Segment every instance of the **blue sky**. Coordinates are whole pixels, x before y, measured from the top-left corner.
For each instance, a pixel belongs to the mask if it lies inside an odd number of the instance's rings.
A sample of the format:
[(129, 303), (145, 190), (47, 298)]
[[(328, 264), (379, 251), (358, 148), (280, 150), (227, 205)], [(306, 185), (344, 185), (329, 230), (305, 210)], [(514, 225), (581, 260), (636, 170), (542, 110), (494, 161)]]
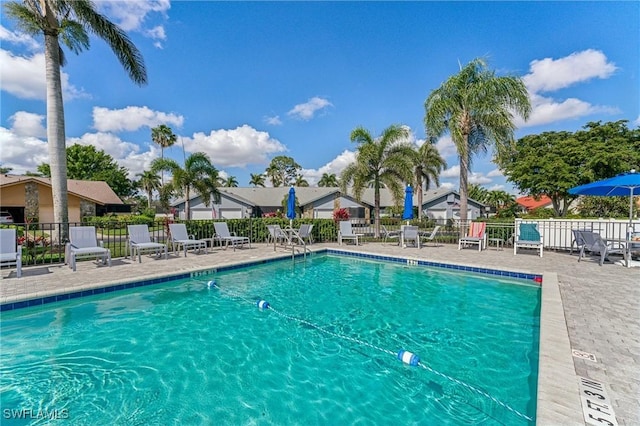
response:
[[(224, 174), (236, 176), (241, 186), (248, 186), (250, 173), (262, 173), (275, 155), (288, 155), (299, 163), (307, 180), (314, 185), (323, 173), (338, 173), (354, 159), (355, 146), (349, 140), (350, 131), (361, 125), (377, 136), (391, 124), (408, 125), (415, 144), (424, 143), (424, 100), (462, 65), (483, 56), (497, 73), (523, 77), (532, 99), (533, 112), (527, 124), (518, 119), (517, 137), (549, 131), (581, 129), (588, 121), (628, 120), (630, 128), (640, 125), (640, 2), (285, 2), (129, 1), (95, 1), (100, 11), (128, 33), (144, 57), (149, 81), (145, 87), (135, 86), (104, 42), (93, 38), (90, 50), (77, 55), (66, 50), (68, 65), (63, 68), (67, 144), (92, 144), (108, 153), (134, 175), (147, 169), (161, 151), (151, 141), (151, 128), (166, 123), (178, 137), (178, 144), (164, 152), (181, 163), (184, 153), (204, 151)], [(47, 161), (43, 40), (25, 36), (3, 15), (0, 24), (0, 80), (1, 88), (0, 163), (19, 175)], [(487, 155), (474, 158), (470, 182), (516, 193)], [(458, 189), (458, 160), (449, 136), (444, 136), (436, 145), (449, 164), (441, 178), (442, 186)]]

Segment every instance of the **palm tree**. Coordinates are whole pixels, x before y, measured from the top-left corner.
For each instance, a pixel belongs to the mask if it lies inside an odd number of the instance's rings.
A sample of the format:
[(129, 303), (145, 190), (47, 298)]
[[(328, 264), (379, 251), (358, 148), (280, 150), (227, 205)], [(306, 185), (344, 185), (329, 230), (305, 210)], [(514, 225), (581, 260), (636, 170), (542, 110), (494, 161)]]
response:
[(222, 186), (227, 187), (238, 187), (238, 182), (236, 177), (234, 176), (230, 176), (225, 179), (222, 180)]
[(145, 171), (135, 175), (140, 177), (138, 182), (139, 186), (147, 193), (148, 199), (148, 207), (150, 210), (152, 206), (153, 192), (155, 190), (159, 190), (161, 186), (160, 178), (157, 174), (151, 171)]
[(168, 159), (156, 158), (152, 163), (151, 170), (156, 172), (162, 170), (171, 171), (173, 178), (170, 186), (177, 192), (185, 198), (185, 217), (190, 219), (190, 200), (191, 190), (194, 189), (200, 197), (206, 206), (210, 205), (212, 196), (217, 204), (220, 199), (220, 193), (218, 189), (219, 172), (212, 164), (208, 156), (204, 153), (200, 152), (196, 152), (186, 158), (184, 168), (180, 167), (174, 160)]
[(250, 176), (250, 180), (249, 184), (254, 186), (255, 187), (265, 187), (265, 178), (264, 174), (257, 174), (251, 173)]
[(423, 190), (429, 190), (432, 183), (439, 186), (439, 176), (446, 167), (446, 162), (439, 153), (435, 145), (426, 141), (424, 144), (419, 147), (414, 158), (415, 163), (414, 167), (415, 181), (414, 185), (417, 191), (418, 207), (418, 218), (422, 218)]
[(318, 183), (319, 188), (320, 187), (338, 187), (339, 185), (338, 178), (337, 180), (336, 174), (323, 173), (322, 177), (321, 178)]
[[(172, 146), (177, 142), (177, 138), (170, 127), (163, 124), (151, 129), (151, 137), (153, 142), (160, 146), (161, 150), (161, 158), (164, 159), (164, 149)], [(163, 173), (161, 170), (161, 182), (163, 186), (164, 184)]]
[(501, 190), (492, 190), (487, 193), (485, 198), (483, 201), (490, 206), (495, 208), (496, 212), (503, 208), (509, 204), (515, 201), (515, 197), (513, 195)]
[(368, 130), (360, 127), (353, 130), (350, 137), (351, 141), (357, 143), (356, 161), (347, 166), (341, 174), (340, 187), (342, 192), (346, 192), (347, 186), (352, 185), (354, 197), (359, 201), (364, 190), (372, 183), (374, 191), (375, 238), (380, 236), (380, 189), (383, 185), (391, 191), (397, 204), (400, 205), (404, 192), (404, 182), (410, 182), (413, 178), (413, 158), (415, 152), (410, 144), (402, 141), (409, 137), (409, 130), (406, 126), (392, 125), (383, 131), (379, 138), (374, 139)]
[(483, 59), (477, 58), (461, 69), (459, 73), (451, 77), (437, 89), (431, 93), (425, 102), (425, 115), (424, 122), (427, 134), (434, 138), (439, 138), (448, 130), (457, 149), (460, 165), (460, 217), (463, 222), (467, 221), (468, 176), (473, 155), (487, 150), (489, 145), (495, 146), (497, 158), (513, 143), (514, 135), (513, 111), (527, 120), (531, 110), (531, 106), (526, 87), (519, 77), (509, 76), (497, 77), (494, 71), (490, 71)]
[[(50, 161), (54, 217), (54, 221), (59, 224), (68, 224), (68, 203), (66, 141), (63, 99), (60, 69), (66, 62), (60, 41), (74, 53), (78, 53), (90, 46), (88, 31), (105, 40), (132, 80), (140, 86), (147, 82), (147, 74), (141, 54), (123, 31), (96, 11), (94, 4), (88, 0), (45, 0), (31, 1), (4, 3), (6, 14), (16, 22), (17, 27), (32, 36), (43, 35), (45, 42), (45, 60), (47, 95), (47, 136)], [(67, 237), (67, 226), (61, 226), (56, 234), (64, 241)]]
[(309, 187), (309, 183), (308, 182), (303, 176), (304, 175), (298, 174), (300, 175), (297, 175), (293, 184), (294, 186), (299, 187)]

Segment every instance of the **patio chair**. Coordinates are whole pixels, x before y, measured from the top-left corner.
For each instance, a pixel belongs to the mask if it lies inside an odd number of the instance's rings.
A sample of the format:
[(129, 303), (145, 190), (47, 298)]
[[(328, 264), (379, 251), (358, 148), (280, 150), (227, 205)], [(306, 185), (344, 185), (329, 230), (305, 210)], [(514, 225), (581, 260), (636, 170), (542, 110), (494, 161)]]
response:
[(312, 231), (314, 225), (312, 224), (302, 224), (299, 229), (298, 231), (298, 235), (302, 240), (307, 242), (309, 244), (313, 244), (313, 240)]
[(381, 229), (383, 236), (383, 242), (387, 243), (387, 239), (396, 239), (399, 246), (400, 242), (400, 231), (389, 231), (386, 227), (385, 225), (381, 225)]
[(579, 254), (580, 253), (585, 243), (581, 233), (583, 231), (582, 230), (575, 229), (571, 229), (573, 238), (570, 249), (570, 254), (572, 254), (574, 249), (574, 245), (576, 246), (576, 250)]
[(359, 244), (359, 238), (364, 235), (360, 234), (355, 234), (353, 231), (351, 222), (347, 221), (340, 221), (339, 226), (338, 239), (339, 245), (342, 245), (342, 241), (346, 239), (347, 240), (353, 240), (356, 246)]
[(408, 242), (413, 242), (414, 247), (420, 248), (420, 241), (419, 228), (416, 226), (402, 226), (402, 234), (403, 248), (407, 248)]
[(94, 226), (78, 226), (69, 228), (69, 237), (70, 241), (66, 247), (66, 258), (70, 268), (75, 272), (78, 258), (95, 258), (103, 264), (107, 264), (111, 267), (111, 254), (110, 250), (103, 247), (103, 242), (97, 240), (96, 229)]
[(539, 250), (539, 256), (543, 258), (543, 236), (538, 230), (536, 223), (520, 223), (516, 230), (513, 246), (514, 250), (514, 255), (516, 255), (518, 248), (526, 248)]
[(167, 259), (167, 245), (159, 243), (153, 242), (150, 235), (148, 225), (127, 225), (128, 233), (128, 246), (130, 254), (134, 259), (136, 252), (140, 264), (141, 262), (141, 256), (142, 252), (154, 252), (159, 257), (161, 253), (164, 253), (164, 259)]
[(279, 225), (275, 224), (276, 225), (266, 225), (269, 232), (269, 235), (267, 239), (267, 243), (273, 242), (274, 244), (289, 245), (291, 244), (291, 240), (288, 234), (284, 232)]
[(221, 245), (224, 243), (226, 249), (230, 243), (233, 247), (234, 251), (235, 251), (237, 245), (242, 245), (247, 244), (251, 247), (250, 239), (247, 237), (237, 236), (236, 234), (229, 231), (228, 226), (226, 222), (214, 222), (215, 235), (214, 235), (213, 239), (218, 241)]
[(186, 258), (188, 249), (193, 249), (198, 251), (203, 248), (206, 255), (207, 251), (207, 240), (198, 240), (192, 235), (188, 235), (186, 225), (182, 223), (179, 224), (175, 223), (169, 225), (170, 240), (172, 245), (172, 249), (174, 252), (181, 247), (183, 248), (185, 256)]
[(17, 278), (20, 278), (22, 273), (22, 246), (17, 244), (16, 229), (12, 228), (8, 229), (0, 229), (0, 263), (3, 265), (16, 265), (16, 274)]
[(599, 264), (601, 267), (606, 259), (607, 261), (609, 254), (621, 254), (626, 257), (626, 251), (623, 244), (616, 242), (608, 242), (605, 240), (597, 233), (588, 231), (579, 231), (584, 242), (579, 255), (578, 262), (585, 257), (585, 252), (589, 251), (593, 255), (600, 255)]
[(429, 241), (433, 242), (435, 248), (439, 246), (438, 235), (439, 231), (441, 227), (442, 226), (438, 225), (436, 226), (435, 226), (431, 233), (428, 235), (423, 236), (424, 241)]
[(462, 246), (473, 245), (478, 245), (478, 251), (485, 249), (487, 245), (486, 226), (486, 222), (471, 222), (466, 236), (459, 239), (458, 250), (461, 250)]

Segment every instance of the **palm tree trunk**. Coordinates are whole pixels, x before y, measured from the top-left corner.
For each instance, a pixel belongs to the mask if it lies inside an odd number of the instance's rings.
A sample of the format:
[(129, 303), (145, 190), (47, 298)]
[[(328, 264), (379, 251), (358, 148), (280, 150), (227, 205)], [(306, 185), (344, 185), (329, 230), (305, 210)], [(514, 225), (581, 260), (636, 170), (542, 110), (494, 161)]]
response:
[(152, 190), (149, 190), (148, 193), (148, 208), (151, 209), (152, 205), (152, 194), (153, 196)]
[(460, 236), (463, 237), (465, 232), (465, 226), (467, 222), (468, 216), (467, 214), (468, 206), (468, 155), (460, 155), (460, 220), (462, 225), (460, 228)]
[(379, 183), (376, 182), (376, 185), (374, 189), (375, 193), (374, 194), (374, 209), (375, 221), (374, 236), (376, 239), (380, 237), (380, 190)]
[(45, 34), (45, 52), (47, 99), (47, 133), (49, 154), (54, 217), (56, 229), (55, 238), (60, 238), (59, 243), (64, 243), (68, 238), (68, 224), (69, 220), (68, 209), (67, 168), (64, 112), (60, 72), (60, 66), (59, 45), (57, 35)]
[(190, 190), (189, 186), (187, 186), (185, 192), (185, 220), (189, 220), (190, 218)]
[(416, 187), (418, 192), (418, 219), (422, 221), (422, 212), (423, 198), (423, 194), (422, 179), (418, 179), (416, 183)]

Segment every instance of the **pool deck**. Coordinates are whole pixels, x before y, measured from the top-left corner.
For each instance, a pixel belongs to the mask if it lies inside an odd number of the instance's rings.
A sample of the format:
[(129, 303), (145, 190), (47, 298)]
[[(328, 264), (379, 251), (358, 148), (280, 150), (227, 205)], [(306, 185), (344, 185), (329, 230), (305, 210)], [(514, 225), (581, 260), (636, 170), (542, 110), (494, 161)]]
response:
[[(479, 267), (544, 275), (541, 311), (541, 339), (537, 423), (541, 425), (585, 425), (577, 380), (580, 376), (603, 383), (619, 425), (640, 425), (640, 268), (625, 268), (608, 262), (601, 267), (595, 260), (588, 259), (578, 263), (576, 253), (545, 251), (542, 259), (532, 251), (522, 250), (514, 257), (512, 249), (478, 251), (472, 248), (459, 250), (453, 245), (404, 249), (392, 243), (368, 243), (358, 246), (329, 243), (309, 246), (314, 251), (326, 248)], [(210, 249), (208, 254), (189, 253), (187, 257), (170, 254), (167, 260), (143, 256), (141, 264), (129, 258), (113, 258), (112, 267), (96, 266), (95, 262), (79, 262), (76, 273), (64, 265), (23, 267), (23, 278), (16, 279), (15, 268), (0, 270), (0, 303), (3, 304), (151, 278), (291, 255), (292, 250), (259, 243), (247, 249)], [(596, 361), (572, 356), (572, 349), (594, 354)]]

